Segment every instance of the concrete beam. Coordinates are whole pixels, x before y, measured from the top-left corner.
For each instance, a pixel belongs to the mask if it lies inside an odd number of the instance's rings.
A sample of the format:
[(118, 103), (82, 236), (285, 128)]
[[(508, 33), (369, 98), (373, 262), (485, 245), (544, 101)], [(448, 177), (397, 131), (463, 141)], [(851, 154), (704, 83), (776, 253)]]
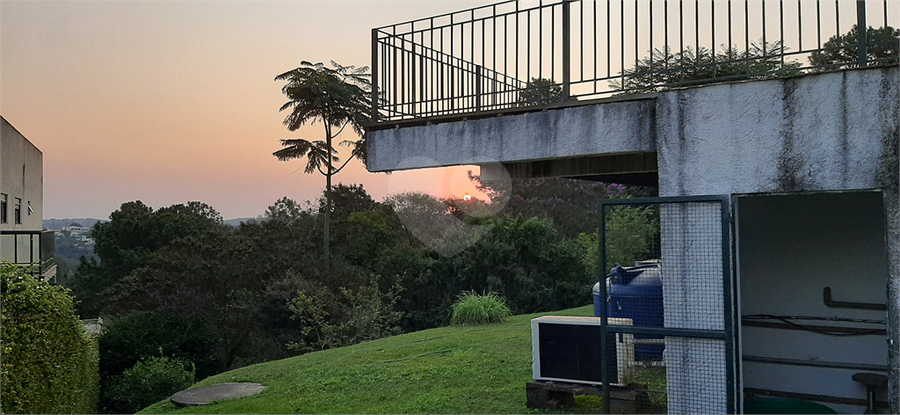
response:
[(617, 154), (655, 151), (655, 99), (644, 97), (635, 100), (600, 103), (472, 120), (466, 120), (436, 124), (370, 131), (367, 136), (369, 156), (367, 168), (374, 172), (497, 162), (501, 163), (579, 157), (587, 155)]

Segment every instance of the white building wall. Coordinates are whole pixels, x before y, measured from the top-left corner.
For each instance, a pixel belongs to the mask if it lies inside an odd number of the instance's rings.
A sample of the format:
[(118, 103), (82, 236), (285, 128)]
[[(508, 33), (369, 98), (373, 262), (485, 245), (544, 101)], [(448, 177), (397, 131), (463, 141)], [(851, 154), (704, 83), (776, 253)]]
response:
[[(8, 194), (8, 223), (0, 223), (0, 229), (37, 230), (43, 230), (42, 214), (43, 198), (42, 188), (43, 184), (42, 152), (9, 123), (4, 119), (0, 117), (0, 175), (0, 193)], [(15, 223), (14, 212), (15, 198), (20, 198), (22, 202), (22, 224)], [(29, 202), (33, 211), (30, 215), (28, 209)]]

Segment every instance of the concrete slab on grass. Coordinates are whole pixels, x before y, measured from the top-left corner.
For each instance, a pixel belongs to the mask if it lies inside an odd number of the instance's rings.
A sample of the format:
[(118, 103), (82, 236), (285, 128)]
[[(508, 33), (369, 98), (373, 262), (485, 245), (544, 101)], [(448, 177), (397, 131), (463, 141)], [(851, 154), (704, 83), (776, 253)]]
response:
[(262, 392), (267, 387), (258, 383), (225, 383), (184, 390), (173, 395), (170, 399), (175, 405), (183, 407), (206, 405), (212, 402), (217, 401), (229, 400), (256, 395)]

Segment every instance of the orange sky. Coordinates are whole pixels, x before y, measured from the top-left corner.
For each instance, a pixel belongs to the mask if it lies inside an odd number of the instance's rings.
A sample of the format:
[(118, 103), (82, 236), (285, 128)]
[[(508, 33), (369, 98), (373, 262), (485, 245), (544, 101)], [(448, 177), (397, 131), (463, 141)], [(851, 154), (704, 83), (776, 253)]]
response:
[[(44, 153), (44, 218), (83, 217), (105, 218), (124, 202), (138, 199), (155, 208), (195, 200), (210, 204), (228, 218), (257, 216), (283, 195), (299, 201), (317, 198), (324, 187), (323, 176), (302, 174), (303, 161), (279, 162), (270, 154), (280, 148), (278, 139), (294, 137), (321, 139), (319, 124), (291, 133), (282, 124), (285, 114), (277, 111), (286, 100), (280, 91), (282, 83), (273, 81), (276, 75), (296, 67), (302, 59), (360, 66), (369, 65), (371, 28), (491, 3), (486, 1), (252, 1), (136, 2), (132, 1), (50, 2), (0, 1), (0, 113)], [(344, 183), (361, 183), (378, 200), (393, 192), (414, 189), (461, 194), (466, 192), (465, 168), (451, 174), (440, 171), (386, 174), (368, 174), (361, 163), (354, 161), (335, 180)]]

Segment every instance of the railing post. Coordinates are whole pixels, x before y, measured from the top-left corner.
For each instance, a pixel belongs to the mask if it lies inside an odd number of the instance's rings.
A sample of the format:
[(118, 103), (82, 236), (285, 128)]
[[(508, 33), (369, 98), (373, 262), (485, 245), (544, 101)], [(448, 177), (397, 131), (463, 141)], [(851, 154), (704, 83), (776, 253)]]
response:
[(378, 29), (372, 29), (371, 61), (371, 89), (372, 87), (371, 96), (371, 122), (378, 122), (378, 94), (379, 86), (378, 82), (379, 78), (378, 55)]
[(564, 102), (570, 100), (571, 66), (571, 23), (570, 0), (563, 0), (562, 7), (562, 77), (562, 96)]
[(475, 73), (474, 71), (475, 79), (475, 106), (476, 111), (481, 111), (482, 105), (482, 92), (483, 66), (479, 65), (475, 65)]
[(858, 41), (858, 61), (859, 67), (867, 67), (867, 34), (866, 11), (866, 0), (857, 0), (857, 19)]

